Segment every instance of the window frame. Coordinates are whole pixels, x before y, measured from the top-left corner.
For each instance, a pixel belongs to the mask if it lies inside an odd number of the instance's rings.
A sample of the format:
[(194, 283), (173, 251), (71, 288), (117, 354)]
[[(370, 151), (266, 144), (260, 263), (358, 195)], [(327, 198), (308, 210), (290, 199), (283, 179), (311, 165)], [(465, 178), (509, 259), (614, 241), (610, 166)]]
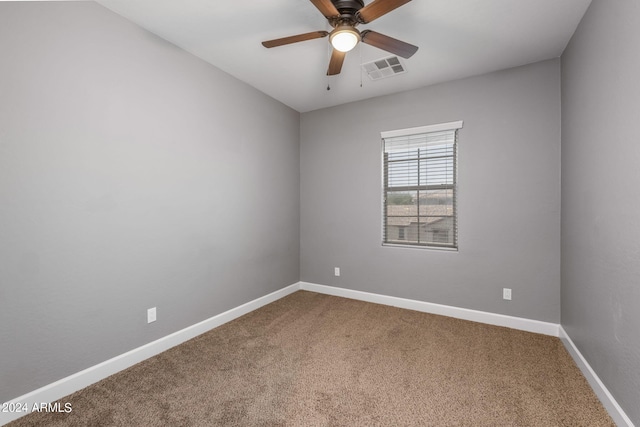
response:
[[(381, 170), (382, 174), (381, 178), (382, 188), (381, 201), (382, 213), (381, 236), (382, 246), (397, 247), (419, 249), (428, 249), (446, 251), (453, 251), (457, 252), (459, 249), (458, 228), (458, 210), (457, 206), (458, 190), (458, 132), (463, 126), (463, 121), (456, 121), (431, 125), (381, 132)], [(448, 245), (443, 245), (436, 242), (416, 243), (397, 243), (397, 241), (389, 241), (385, 228), (388, 219), (388, 215), (386, 199), (387, 194), (392, 187), (388, 187), (385, 179), (388, 173), (385, 158), (385, 139), (432, 133), (445, 131), (454, 131), (453, 156), (453, 183), (440, 186), (443, 189), (451, 189), (453, 198), (452, 204), (453, 208), (452, 218), (453, 222), (453, 243)], [(417, 185), (418, 188), (424, 187), (424, 190), (429, 190), (427, 183), (423, 185)], [(418, 222), (417, 226), (418, 228), (424, 223)]]

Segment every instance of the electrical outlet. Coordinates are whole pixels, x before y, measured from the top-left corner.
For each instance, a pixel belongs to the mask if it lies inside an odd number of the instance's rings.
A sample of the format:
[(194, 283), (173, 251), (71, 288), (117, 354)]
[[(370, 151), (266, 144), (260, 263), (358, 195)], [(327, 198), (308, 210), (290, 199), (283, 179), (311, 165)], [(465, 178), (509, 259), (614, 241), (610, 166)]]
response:
[(334, 275), (337, 277), (341, 276), (340, 275), (340, 269), (339, 267), (335, 267), (334, 270)]
[(155, 322), (157, 318), (156, 315), (156, 307), (154, 307), (147, 310), (147, 322), (150, 323)]
[(512, 289), (508, 288), (503, 288), (503, 299), (506, 300), (512, 300)]

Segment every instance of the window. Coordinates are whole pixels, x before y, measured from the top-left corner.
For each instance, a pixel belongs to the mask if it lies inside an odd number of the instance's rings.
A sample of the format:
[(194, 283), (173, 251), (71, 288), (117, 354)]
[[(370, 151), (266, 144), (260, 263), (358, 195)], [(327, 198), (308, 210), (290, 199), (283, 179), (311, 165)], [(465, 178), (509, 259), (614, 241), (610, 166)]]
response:
[(462, 121), (381, 133), (383, 144), (383, 244), (391, 244), (457, 249), (457, 134), (462, 125)]

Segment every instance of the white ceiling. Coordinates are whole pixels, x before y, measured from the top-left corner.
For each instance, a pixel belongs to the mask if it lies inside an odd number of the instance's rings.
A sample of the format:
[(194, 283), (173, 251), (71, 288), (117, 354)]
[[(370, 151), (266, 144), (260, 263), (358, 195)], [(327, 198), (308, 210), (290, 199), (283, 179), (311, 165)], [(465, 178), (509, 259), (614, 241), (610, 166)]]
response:
[(270, 49), (263, 48), (261, 41), (320, 30), (330, 30), (327, 21), (309, 0), (96, 0), (101, 4), (135, 23), (210, 63), (298, 111), (303, 112), (420, 87), (558, 57), (559, 58), (592, 0), (414, 0), (367, 25), (360, 25), (359, 30), (371, 29), (418, 46), (419, 50), (412, 58), (403, 60), (408, 73), (374, 81), (361, 73), (360, 64), (389, 56), (387, 52), (362, 43), (347, 55), (341, 74), (328, 78), (326, 73), (330, 52), (328, 37)]

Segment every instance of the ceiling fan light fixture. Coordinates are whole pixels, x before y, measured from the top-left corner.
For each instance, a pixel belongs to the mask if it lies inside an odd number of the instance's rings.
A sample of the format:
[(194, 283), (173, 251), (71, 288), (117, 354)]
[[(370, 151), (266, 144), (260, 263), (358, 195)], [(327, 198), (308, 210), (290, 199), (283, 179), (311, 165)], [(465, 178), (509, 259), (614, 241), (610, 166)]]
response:
[(329, 37), (331, 45), (333, 46), (333, 48), (341, 52), (348, 52), (354, 48), (361, 40), (360, 32), (352, 26), (344, 25), (335, 28), (331, 33)]

